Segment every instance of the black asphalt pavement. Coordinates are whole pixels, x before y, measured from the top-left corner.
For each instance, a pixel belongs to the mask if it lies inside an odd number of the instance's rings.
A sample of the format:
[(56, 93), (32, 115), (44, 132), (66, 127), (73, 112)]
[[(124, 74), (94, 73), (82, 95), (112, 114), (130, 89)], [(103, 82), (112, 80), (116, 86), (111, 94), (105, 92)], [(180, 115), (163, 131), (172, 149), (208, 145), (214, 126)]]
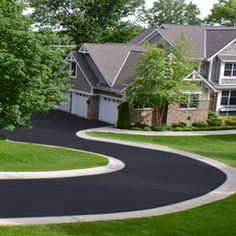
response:
[(170, 153), (129, 146), (92, 141), (81, 139), (75, 136), (76, 131), (95, 127), (104, 126), (107, 124), (94, 121), (90, 121), (80, 118), (58, 111), (54, 111), (46, 115), (35, 115), (32, 119), (33, 130), (20, 130), (5, 133), (10, 140), (24, 141), (28, 142), (55, 145), (99, 153), (114, 157), (123, 161), (127, 165), (124, 169), (114, 173), (83, 177), (58, 179), (30, 180), (0, 180), (0, 218), (48, 216), (80, 215), (87, 214), (110, 213), (147, 209), (168, 205), (203, 195), (213, 190), (223, 183), (226, 179), (226, 175), (217, 169), (201, 162), (185, 157)]

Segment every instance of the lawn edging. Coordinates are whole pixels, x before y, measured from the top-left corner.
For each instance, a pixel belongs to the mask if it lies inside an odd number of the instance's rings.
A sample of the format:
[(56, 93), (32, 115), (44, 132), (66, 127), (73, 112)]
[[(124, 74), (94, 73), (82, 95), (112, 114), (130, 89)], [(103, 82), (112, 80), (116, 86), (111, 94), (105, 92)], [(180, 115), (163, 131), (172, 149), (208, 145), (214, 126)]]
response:
[(185, 151), (175, 149), (160, 145), (139, 143), (133, 142), (123, 141), (105, 138), (100, 138), (87, 135), (87, 132), (94, 131), (98, 131), (98, 129), (89, 129), (87, 130), (80, 131), (75, 134), (79, 137), (86, 139), (95, 141), (99, 141), (111, 143), (115, 143), (123, 145), (133, 146), (142, 148), (146, 148), (156, 150), (173, 153), (177, 154), (200, 161), (210, 165), (220, 170), (226, 174), (227, 178), (225, 182), (220, 186), (207, 194), (193, 199), (178, 203), (169, 205), (167, 206), (150, 209), (137, 211), (116, 213), (112, 214), (89, 215), (85, 216), (76, 216), (76, 219), (80, 221), (115, 220), (127, 219), (132, 218), (138, 218), (156, 216), (172, 213), (188, 210), (197, 207), (220, 200), (224, 199), (230, 196), (236, 192), (236, 169), (218, 161), (200, 155)]
[[(125, 164), (121, 161), (115, 158), (99, 154), (100, 156), (105, 158), (108, 159), (108, 164), (104, 166), (80, 169), (69, 170), (49, 171), (1, 171), (0, 174), (0, 180), (6, 180), (27, 179), (42, 179), (63, 178), (77, 177), (86, 176), (104, 174), (113, 172), (118, 171), (124, 168)], [(61, 148), (69, 150), (77, 151), (92, 154), (94, 154), (99, 155), (96, 153), (83, 151), (81, 150), (74, 149), (62, 147), (50, 145), (38, 144), (33, 144), (36, 145), (54, 148)], [(9, 142), (20, 143), (24, 143), (28, 144), (29, 143), (23, 142), (19, 142), (7, 140)]]
[(105, 127), (90, 129), (89, 131), (108, 132), (112, 133), (125, 134), (134, 134), (138, 135), (155, 136), (196, 136), (215, 135), (219, 135), (236, 134), (236, 129), (228, 130), (218, 130), (198, 131), (137, 131), (133, 130), (121, 129), (109, 126), (110, 127)]

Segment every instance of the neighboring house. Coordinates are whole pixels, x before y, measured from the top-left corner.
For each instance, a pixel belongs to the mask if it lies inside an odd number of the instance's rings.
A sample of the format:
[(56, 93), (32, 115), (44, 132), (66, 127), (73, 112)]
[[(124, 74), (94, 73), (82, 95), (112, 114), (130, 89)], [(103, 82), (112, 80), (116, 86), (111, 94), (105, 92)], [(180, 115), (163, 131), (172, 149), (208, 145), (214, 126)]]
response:
[[(132, 40), (127, 44), (89, 44), (85, 43), (78, 52), (71, 53), (66, 57), (70, 64), (70, 76), (72, 83), (71, 98), (68, 103), (62, 106), (61, 109), (85, 118), (101, 120), (113, 124), (117, 122), (117, 108), (119, 104), (125, 97), (125, 86), (131, 82), (134, 75), (134, 67), (138, 60), (140, 55), (146, 50), (143, 44), (146, 41), (150, 43), (155, 44), (164, 39), (171, 46), (177, 37), (184, 31), (188, 39), (192, 41), (192, 45), (197, 53), (197, 59), (201, 61), (201, 67), (189, 75), (184, 79), (194, 79), (202, 81), (203, 88), (198, 91), (184, 91), (188, 94), (186, 103), (181, 105), (169, 106), (165, 116), (165, 122), (169, 124), (182, 121), (188, 123), (205, 120), (209, 110), (214, 110), (220, 115), (228, 115), (232, 116), (236, 115), (236, 28), (223, 27), (193, 26), (165, 24), (159, 27), (151, 27)], [(150, 124), (153, 124), (152, 115), (152, 109), (133, 109), (132, 114), (133, 122), (138, 121), (145, 121)]]

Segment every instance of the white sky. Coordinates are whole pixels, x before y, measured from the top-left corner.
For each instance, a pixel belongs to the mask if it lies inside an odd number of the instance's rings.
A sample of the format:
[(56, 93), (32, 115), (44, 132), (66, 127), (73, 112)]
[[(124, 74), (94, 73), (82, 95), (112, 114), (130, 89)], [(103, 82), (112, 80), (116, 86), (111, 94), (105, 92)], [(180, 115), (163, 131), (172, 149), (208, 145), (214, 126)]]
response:
[[(188, 3), (191, 1), (195, 4), (197, 5), (201, 12), (201, 18), (202, 18), (206, 17), (209, 14), (211, 9), (212, 9), (213, 5), (213, 4), (218, 2), (218, 0), (185, 0), (187, 4)], [(155, 0), (144, 0), (146, 1), (146, 5), (148, 8), (152, 6), (152, 5)]]

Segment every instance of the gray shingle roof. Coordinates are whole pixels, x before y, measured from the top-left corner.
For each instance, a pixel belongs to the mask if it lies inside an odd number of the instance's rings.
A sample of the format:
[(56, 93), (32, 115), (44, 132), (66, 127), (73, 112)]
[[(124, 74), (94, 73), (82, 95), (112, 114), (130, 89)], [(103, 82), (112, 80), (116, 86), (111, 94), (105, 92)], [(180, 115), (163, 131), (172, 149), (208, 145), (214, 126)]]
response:
[[(157, 35), (158, 33), (171, 44), (173, 44), (177, 37), (183, 32), (185, 33), (188, 39), (192, 41), (192, 45), (194, 49), (198, 52), (199, 59), (207, 59), (209, 58), (220, 50), (234, 39), (236, 38), (236, 27), (208, 26), (185, 25), (167, 24), (163, 24), (160, 28), (155, 27), (151, 27), (150, 30), (144, 31), (144, 33), (134, 39), (129, 43), (135, 43), (139, 45), (145, 37), (153, 31), (155, 31)], [(153, 43), (157, 43), (160, 38), (156, 36), (156, 42), (155, 41), (155, 37), (151, 37), (150, 42)]]
[(209, 58), (211, 57), (222, 49), (235, 39), (236, 39), (236, 28), (234, 29), (210, 29), (206, 30), (206, 57)]
[(135, 51), (131, 51), (118, 77), (114, 84), (113, 88), (120, 90), (121, 90), (128, 84), (132, 81), (135, 74), (134, 66), (136, 65), (139, 59), (142, 52)]
[(109, 85), (111, 86), (113, 82), (117, 77), (130, 51), (134, 50), (137, 51), (143, 52), (146, 48), (143, 46), (132, 45), (122, 44), (87, 44), (88, 43), (84, 44), (84, 46), (87, 50), (100, 71)]

